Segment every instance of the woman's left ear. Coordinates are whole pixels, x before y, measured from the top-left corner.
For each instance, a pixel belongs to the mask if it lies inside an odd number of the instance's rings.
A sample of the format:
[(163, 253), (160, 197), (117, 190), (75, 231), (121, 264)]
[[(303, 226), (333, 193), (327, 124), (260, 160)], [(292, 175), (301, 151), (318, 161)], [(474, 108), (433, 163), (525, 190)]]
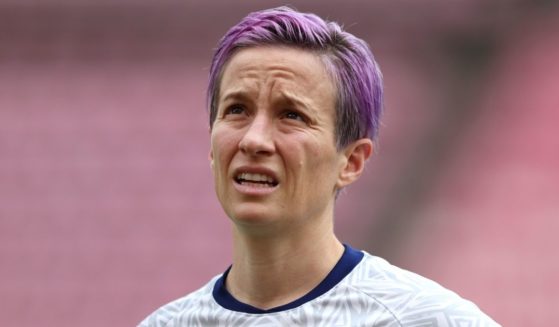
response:
[(370, 158), (373, 153), (373, 143), (371, 139), (367, 138), (362, 138), (349, 144), (342, 150), (344, 158), (337, 184), (338, 188), (340, 189), (352, 183), (358, 179), (362, 173), (364, 169), (366, 161)]

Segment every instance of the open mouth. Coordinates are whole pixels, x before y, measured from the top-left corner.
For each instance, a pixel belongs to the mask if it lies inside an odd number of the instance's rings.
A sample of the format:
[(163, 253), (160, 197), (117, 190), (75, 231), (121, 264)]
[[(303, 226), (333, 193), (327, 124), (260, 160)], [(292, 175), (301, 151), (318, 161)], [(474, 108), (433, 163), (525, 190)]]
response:
[(235, 182), (241, 185), (264, 188), (271, 188), (277, 186), (279, 183), (272, 177), (264, 174), (252, 173), (239, 173), (235, 178)]

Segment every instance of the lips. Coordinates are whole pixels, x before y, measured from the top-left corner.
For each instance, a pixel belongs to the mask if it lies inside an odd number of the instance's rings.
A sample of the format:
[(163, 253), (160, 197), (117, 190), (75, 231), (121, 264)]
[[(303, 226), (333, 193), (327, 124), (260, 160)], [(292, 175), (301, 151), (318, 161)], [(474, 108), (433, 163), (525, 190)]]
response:
[(244, 167), (236, 170), (234, 174), (234, 180), (237, 185), (255, 188), (266, 189), (275, 188), (280, 183), (273, 172), (265, 168)]
[(271, 176), (265, 174), (255, 173), (249, 173), (245, 172), (239, 174), (235, 177), (235, 181), (240, 184), (248, 184), (256, 186), (271, 187), (277, 186), (278, 182)]

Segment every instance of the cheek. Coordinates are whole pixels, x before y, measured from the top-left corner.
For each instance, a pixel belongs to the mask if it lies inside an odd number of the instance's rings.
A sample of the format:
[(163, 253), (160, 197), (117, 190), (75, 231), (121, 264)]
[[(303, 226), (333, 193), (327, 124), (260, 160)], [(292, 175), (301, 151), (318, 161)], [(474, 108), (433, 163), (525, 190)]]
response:
[(213, 159), (212, 160), (212, 169), (214, 172), (214, 174), (219, 173), (223, 169), (227, 167), (231, 159), (235, 152), (237, 147), (234, 135), (233, 133), (226, 133), (220, 130), (213, 130), (211, 137), (211, 150)]
[(337, 159), (335, 148), (327, 146), (322, 142), (318, 141), (313, 142), (306, 142), (298, 151), (299, 154), (298, 158), (298, 168), (305, 172), (306, 175), (310, 177), (308, 181), (309, 185), (318, 185), (327, 181), (334, 172), (336, 166), (335, 162)]
[(332, 161), (336, 153), (335, 145), (329, 144), (328, 140), (322, 139), (318, 138), (312, 138), (304, 143), (304, 151), (307, 160), (319, 166), (329, 165)]
[(232, 147), (233, 145), (231, 139), (227, 137), (227, 133), (221, 129), (216, 128), (215, 124), (211, 134), (211, 155), (212, 157), (211, 166), (214, 182), (214, 187), (217, 197), (220, 202), (226, 201), (226, 194), (225, 190), (228, 168), (231, 161), (232, 153)]

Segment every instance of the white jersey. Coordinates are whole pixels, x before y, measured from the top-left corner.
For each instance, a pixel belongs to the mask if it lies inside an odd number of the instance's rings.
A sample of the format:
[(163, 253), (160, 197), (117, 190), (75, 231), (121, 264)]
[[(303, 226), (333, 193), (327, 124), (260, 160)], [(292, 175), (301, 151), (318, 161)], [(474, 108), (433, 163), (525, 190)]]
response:
[(392, 265), (383, 259), (353, 249), (346, 245), (343, 256), (325, 279), (314, 289), (306, 295), (291, 303), (267, 310), (262, 310), (243, 303), (232, 297), (226, 289), (224, 283), (228, 271), (214, 278), (201, 289), (161, 307), (140, 323), (139, 327), (231, 326), (400, 326), (500, 326), (471, 302), (463, 299), (453, 292), (430, 280)]

